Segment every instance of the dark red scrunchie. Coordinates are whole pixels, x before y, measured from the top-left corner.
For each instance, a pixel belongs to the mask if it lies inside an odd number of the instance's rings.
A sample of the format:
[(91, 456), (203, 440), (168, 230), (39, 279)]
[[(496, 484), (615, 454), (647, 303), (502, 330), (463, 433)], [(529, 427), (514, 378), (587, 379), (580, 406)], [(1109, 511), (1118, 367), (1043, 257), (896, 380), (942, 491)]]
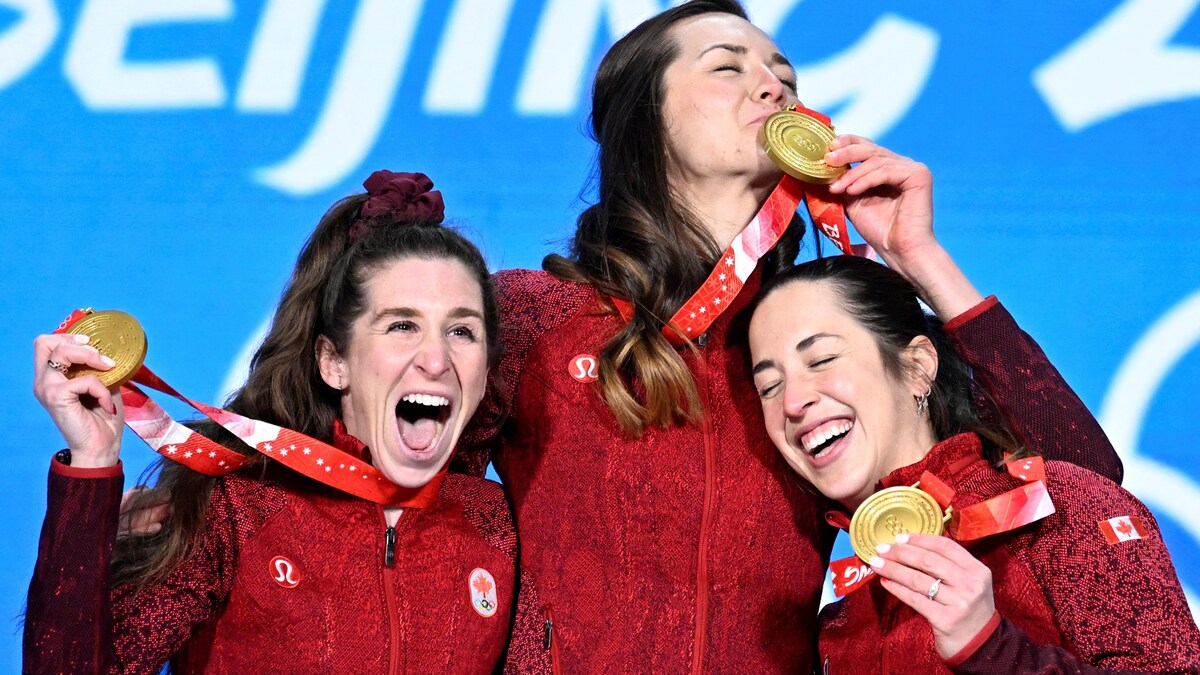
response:
[(350, 229), (349, 237), (353, 242), (370, 232), (369, 219), (386, 215), (397, 221), (441, 223), (444, 217), (444, 204), (441, 192), (432, 190), (433, 182), (424, 173), (398, 173), (380, 169), (372, 174), (362, 183), (369, 196), (360, 208), (360, 216)]

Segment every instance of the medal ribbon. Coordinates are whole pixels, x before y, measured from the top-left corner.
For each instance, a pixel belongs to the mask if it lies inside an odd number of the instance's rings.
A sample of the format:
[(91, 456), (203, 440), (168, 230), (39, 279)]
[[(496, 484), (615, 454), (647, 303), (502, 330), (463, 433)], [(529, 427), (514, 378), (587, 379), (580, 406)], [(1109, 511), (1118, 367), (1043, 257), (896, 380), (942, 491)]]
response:
[[(702, 285), (683, 305), (663, 328), (663, 334), (673, 345), (680, 346), (704, 333), (725, 310), (741, 290), (761, 259), (773, 248), (787, 228), (801, 201), (806, 201), (812, 220), (820, 232), (831, 240), (843, 254), (855, 254), (850, 241), (843, 205), (830, 194), (826, 186), (804, 184), (786, 173), (758, 212), (722, 254), (720, 260)], [(631, 322), (634, 312), (633, 304), (622, 298), (611, 298), (624, 321)], [(796, 110), (817, 119), (827, 126), (831, 126), (829, 116), (797, 105)]]
[[(423, 487), (413, 489), (396, 485), (369, 463), (322, 441), (293, 430), (246, 417), (188, 399), (143, 365), (133, 377), (133, 381), (119, 387), (127, 426), (160, 455), (205, 475), (218, 476), (229, 474), (253, 463), (252, 458), (232, 450), (177, 422), (133, 382), (169, 395), (187, 404), (232, 433), (251, 448), (299, 473), (330, 487), (381, 505), (423, 509), (432, 502), (446, 473), (445, 468)], [(61, 333), (90, 312), (76, 309), (54, 333)]]
[[(1055, 513), (1055, 508), (1046, 486), (1043, 459), (1035, 456), (1006, 463), (1007, 473), (1022, 481), (1023, 485), (979, 503), (956, 511), (949, 509), (956, 492), (943, 481), (927, 471), (922, 474), (918, 487), (932, 496), (944, 510), (950, 511), (951, 517), (947, 532), (955, 541), (971, 541), (1020, 528)], [(842, 597), (866, 584), (875, 573), (856, 556), (830, 562), (835, 595)]]

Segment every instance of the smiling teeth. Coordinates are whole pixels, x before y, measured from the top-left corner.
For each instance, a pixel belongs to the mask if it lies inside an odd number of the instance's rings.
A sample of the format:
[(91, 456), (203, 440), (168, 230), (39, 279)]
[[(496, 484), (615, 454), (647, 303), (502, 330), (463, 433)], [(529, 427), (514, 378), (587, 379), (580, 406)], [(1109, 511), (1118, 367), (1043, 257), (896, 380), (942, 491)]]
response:
[(445, 406), (449, 405), (449, 401), (446, 397), (424, 394), (414, 394), (405, 395), (402, 399), (404, 402), (417, 404), (427, 406)]
[(805, 450), (810, 452), (835, 437), (843, 435), (851, 429), (851, 423), (846, 421), (836, 423), (824, 426), (811, 432), (802, 439)]

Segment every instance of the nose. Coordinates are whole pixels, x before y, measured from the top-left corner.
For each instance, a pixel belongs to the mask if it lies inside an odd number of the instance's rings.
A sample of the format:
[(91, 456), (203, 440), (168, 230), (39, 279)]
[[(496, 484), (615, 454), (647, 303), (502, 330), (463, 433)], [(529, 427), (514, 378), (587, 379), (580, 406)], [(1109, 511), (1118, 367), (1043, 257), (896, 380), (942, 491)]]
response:
[(801, 419), (809, 409), (813, 407), (819, 400), (819, 395), (814, 387), (810, 386), (799, 377), (785, 382), (783, 396), (783, 409), (786, 416), (791, 419)]
[(764, 102), (777, 103), (782, 104), (786, 99), (787, 93), (787, 88), (771, 68), (764, 64), (761, 68), (762, 74), (755, 93), (757, 99)]
[(447, 372), (451, 367), (451, 361), (446, 344), (440, 336), (428, 337), (422, 341), (415, 360), (414, 365), (431, 379), (437, 379)]

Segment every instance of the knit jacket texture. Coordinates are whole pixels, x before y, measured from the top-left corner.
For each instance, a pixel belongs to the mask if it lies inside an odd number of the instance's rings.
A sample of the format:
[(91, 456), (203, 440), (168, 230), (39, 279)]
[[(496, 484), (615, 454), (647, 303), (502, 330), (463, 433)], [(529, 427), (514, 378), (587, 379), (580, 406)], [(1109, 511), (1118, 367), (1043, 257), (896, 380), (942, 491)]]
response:
[[(123, 481), (120, 466), (99, 470), (74, 468), (52, 462), (48, 510), (28, 599), (23, 670), (33, 673), (153, 673), (170, 660), (176, 672), (249, 673), (343, 672), (348, 673), (490, 673), (503, 660), (514, 616), (516, 538), (501, 486), (477, 477), (447, 474), (429, 507), (404, 509), (395, 525), (394, 562), (385, 564), (386, 526), (382, 506), (326, 488), (279, 467), (277, 480), (245, 477), (245, 471), (216, 480), (196, 548), (162, 580), (140, 590), (121, 585), (109, 592), (109, 572)], [(472, 587), (480, 577), (494, 584), (495, 613), (475, 609)], [(522, 637), (540, 642), (540, 633)]]
[[(1068, 462), (1045, 462), (1046, 485), (1055, 506), (1054, 514), (1014, 530), (962, 544), (992, 571), (994, 601), (1002, 622), (974, 649), (955, 656), (952, 669), (937, 654), (930, 622), (882, 588), (877, 577), (822, 610), (820, 632), (821, 672), (831, 675), (878, 673), (951, 673), (985, 675), (1005, 673), (1200, 672), (1200, 636), (1154, 517), (1138, 499), (1107, 479)], [(962, 434), (937, 444), (924, 460), (893, 472), (882, 480), (880, 488), (916, 484), (927, 470), (956, 492), (950, 508), (959, 511), (1018, 487), (1021, 481), (986, 462), (975, 434)], [(1109, 544), (1099, 523), (1123, 516), (1136, 516), (1146, 529), (1146, 536)]]
[[(793, 473), (768, 439), (750, 373), (745, 310), (761, 284), (757, 273), (692, 350), (681, 350), (707, 412), (702, 423), (648, 428), (639, 439), (626, 438), (586, 370), (624, 323), (592, 286), (558, 279), (539, 271), (511, 270), (496, 274), (506, 351), (496, 380), (461, 445), (455, 469), (481, 475), (490, 457), (512, 502), (520, 540), (522, 574), (538, 583), (535, 601), (548, 638), (542, 643), (557, 671), (569, 673), (742, 673), (807, 672), (814, 663), (817, 613), (826, 565), (836, 531), (824, 523), (816, 494)], [(1120, 462), (1098, 425), (1030, 338), (993, 298), (948, 325), (950, 334), (974, 369), (981, 398), (993, 398), (1023, 438), (1050, 456), (1086, 465), (1119, 480)]]

